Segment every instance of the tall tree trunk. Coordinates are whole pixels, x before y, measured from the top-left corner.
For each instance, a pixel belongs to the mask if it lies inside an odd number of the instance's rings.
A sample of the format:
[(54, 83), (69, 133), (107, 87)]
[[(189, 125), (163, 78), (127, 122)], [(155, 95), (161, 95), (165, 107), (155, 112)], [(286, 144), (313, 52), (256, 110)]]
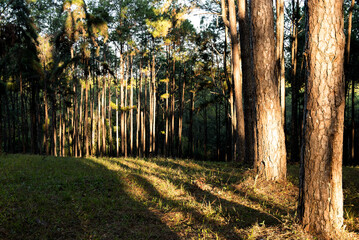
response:
[[(98, 157), (101, 153), (101, 93), (100, 84), (98, 80), (97, 82), (97, 104), (98, 109), (97, 116), (97, 155)], [(97, 80), (99, 79), (96, 76)]]
[(73, 127), (73, 148), (74, 156), (77, 157), (78, 157), (78, 146), (77, 142), (78, 138), (78, 112), (77, 91), (77, 82), (72, 83), (74, 84), (73, 91), (74, 91), (73, 102), (74, 109), (73, 110), (73, 119), (72, 123)]
[(281, 107), (282, 123), (285, 131), (285, 76), (284, 53), (284, 0), (276, 0), (276, 35), (276, 52), (277, 74), (277, 78), (278, 80), (280, 97)]
[(241, 33), (240, 36), (240, 40), (242, 52), (243, 66), (242, 70), (243, 72), (243, 83), (244, 105), (245, 136), (245, 156), (246, 162), (254, 164), (257, 150), (256, 147), (257, 146), (256, 139), (256, 127), (255, 98), (255, 81), (253, 77), (253, 69), (252, 62), (253, 58), (251, 50), (251, 40), (250, 23), (247, 8), (247, 0), (238, 0), (238, 4), (239, 28)]
[(306, 230), (315, 233), (324, 239), (335, 239), (332, 234), (339, 236), (343, 222), (342, 162), (345, 92), (345, 84), (343, 76), (345, 38), (344, 33), (343, 0), (307, 0), (308, 20), (307, 47), (306, 51), (308, 63), (307, 76), (306, 106), (305, 111), (304, 138), (302, 151), (298, 216)]
[(291, 110), (292, 114), (291, 121), (291, 162), (299, 162), (299, 134), (298, 129), (299, 131), (298, 118), (298, 84), (297, 73), (298, 41), (298, 31), (299, 9), (299, 1), (292, 0), (292, 28), (291, 51), (291, 55), (292, 59), (291, 64), (291, 79), (292, 101), (292, 108)]
[(119, 110), (118, 93), (118, 83), (117, 81), (115, 90), (116, 98), (116, 156), (119, 157)]
[(171, 129), (170, 151), (170, 155), (173, 157), (175, 155), (174, 152), (176, 140), (175, 133), (175, 90), (176, 86), (175, 79), (175, 62), (176, 64), (175, 57), (175, 44), (173, 44), (173, 51), (172, 70), (172, 74), (171, 93)]
[(106, 94), (106, 82), (103, 76), (102, 81), (103, 79), (102, 94), (102, 102), (101, 106), (102, 116), (102, 145), (101, 156), (105, 155), (106, 153), (106, 131), (107, 133), (106, 126), (106, 100), (105, 102)]
[(258, 145), (257, 158), (254, 167), (260, 177), (269, 180), (282, 180), (286, 179), (286, 155), (284, 131), (282, 122), (280, 101), (278, 91), (278, 83), (275, 72), (276, 67), (275, 54), (275, 45), (273, 13), (273, 4), (271, 1), (251, 0), (251, 17), (253, 29), (253, 69), (256, 86), (256, 103), (257, 125), (257, 147)]
[(237, 155), (235, 160), (240, 162), (244, 162), (245, 152), (245, 138), (244, 115), (243, 107), (242, 86), (242, 68), (241, 51), (240, 44), (237, 31), (236, 6), (234, 0), (228, 0), (229, 22), (227, 18), (226, 13), (226, 7), (225, 0), (221, 0), (222, 8), (222, 17), (226, 25), (230, 31), (231, 40), (232, 56), (233, 77), (234, 95), (235, 99), (236, 115), (236, 139), (238, 155)]
[[(350, 153), (350, 159), (352, 163), (354, 163), (355, 157), (355, 101), (354, 103), (355, 97), (355, 86), (354, 77), (352, 77), (352, 84), (351, 105), (351, 141), (350, 148), (351, 146)], [(350, 76), (349, 71), (350, 73), (350, 66), (349, 68), (350, 60), (350, 49), (351, 43), (352, 23), (352, 17), (355, 4), (355, 0), (351, 0), (351, 5), (349, 10), (348, 23), (348, 34), (346, 48), (346, 64), (345, 62), (346, 70), (346, 77), (347, 81), (345, 82), (349, 82)]]
[(137, 103), (137, 132), (136, 141), (137, 149), (139, 157), (142, 157), (143, 154), (142, 153), (141, 138), (142, 134), (141, 129), (141, 103), (142, 85), (142, 63), (140, 60), (139, 78), (138, 96), (136, 97), (138, 98)]
[(124, 125), (125, 120), (124, 103), (124, 65), (124, 61), (122, 55), (120, 57), (120, 64), (121, 68), (120, 73), (120, 85), (121, 83), (120, 91), (121, 117), (121, 155), (124, 155), (125, 153), (125, 123)]
[(83, 134), (83, 97), (84, 99), (83, 94), (84, 91), (82, 83), (80, 83), (80, 94), (79, 111), (79, 125), (78, 132), (79, 130), (78, 139), (78, 145), (79, 157), (82, 157), (83, 153), (83, 147), (84, 143)]
[[(182, 79), (182, 83), (181, 98), (180, 103), (179, 120), (178, 118), (179, 123), (178, 134), (179, 138), (178, 147), (178, 156), (181, 157), (182, 157), (182, 141), (183, 123), (183, 116), (185, 100), (185, 92), (186, 80), (185, 82), (186, 76), (186, 68), (184, 68), (184, 78)], [(181, 81), (181, 78), (180, 79)]]
[(85, 157), (87, 157), (90, 155), (89, 152), (89, 146), (88, 129), (88, 102), (89, 98), (88, 97), (89, 87), (89, 83), (88, 76), (86, 76), (85, 85), (85, 103), (84, 112), (85, 110), (84, 117), (84, 127), (83, 131), (85, 144)]
[(131, 54), (130, 65), (130, 155), (133, 155), (133, 147), (134, 141), (133, 130), (134, 126), (133, 119), (133, 83), (133, 57)]
[(124, 153), (126, 158), (128, 155), (128, 148), (127, 125), (127, 111), (128, 107), (127, 103), (128, 99), (128, 85), (127, 87), (128, 82), (128, 78), (129, 62), (129, 58), (127, 55), (126, 60), (126, 70), (124, 78), (124, 99), (124, 106), (126, 110), (125, 109), (124, 116), (124, 148), (125, 152)]
[(109, 131), (109, 146), (108, 155), (111, 156), (112, 156), (112, 145), (113, 141), (112, 134), (112, 117), (111, 94), (111, 88), (112, 82), (111, 78), (108, 73), (107, 79), (108, 81), (108, 119)]
[(152, 150), (155, 154), (156, 150), (156, 103), (157, 105), (156, 96), (156, 82), (155, 61), (155, 57), (153, 54), (152, 65), (152, 78), (153, 96), (153, 112), (152, 114), (153, 118), (152, 125), (153, 123), (152, 132), (152, 138), (153, 138), (152, 142), (153, 146), (152, 145)]
[(169, 91), (168, 87), (169, 83), (169, 79), (167, 77), (166, 82), (166, 100), (165, 107), (166, 105), (165, 112), (165, 139), (164, 152), (165, 156), (168, 156), (169, 154), (169, 145), (168, 147), (169, 139), (169, 105)]
[(56, 91), (55, 91), (53, 96), (52, 103), (52, 154), (53, 156), (57, 156), (57, 117), (56, 110), (57, 112), (56, 103)]

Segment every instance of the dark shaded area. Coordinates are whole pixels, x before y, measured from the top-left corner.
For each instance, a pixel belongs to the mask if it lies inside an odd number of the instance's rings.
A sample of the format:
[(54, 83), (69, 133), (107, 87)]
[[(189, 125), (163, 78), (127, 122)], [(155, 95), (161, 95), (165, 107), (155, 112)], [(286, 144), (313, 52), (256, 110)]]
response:
[[(178, 239), (177, 235), (172, 231), (153, 213), (144, 205), (130, 197), (124, 189), (123, 181), (119, 175), (106, 169), (105, 167), (87, 159), (72, 159), (64, 158), (53, 160), (35, 157), (30, 160), (24, 160), (20, 168), (15, 167), (13, 173), (7, 174), (0, 169), (0, 214), (0, 239)], [(0, 164), (10, 164), (6, 158), (0, 157)], [(44, 172), (46, 165), (56, 170), (52, 172)], [(25, 202), (30, 204), (26, 206), (20, 204)], [(38, 174), (31, 176), (31, 171)]]

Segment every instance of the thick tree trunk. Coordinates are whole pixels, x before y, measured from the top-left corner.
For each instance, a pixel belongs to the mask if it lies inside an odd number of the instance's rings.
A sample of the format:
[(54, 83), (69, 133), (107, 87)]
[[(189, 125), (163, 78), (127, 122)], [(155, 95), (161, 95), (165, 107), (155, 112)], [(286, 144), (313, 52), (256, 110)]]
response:
[(314, 233), (325, 239), (336, 239), (335, 235), (340, 233), (343, 222), (342, 162), (345, 93), (345, 85), (343, 76), (345, 37), (343, 30), (343, 0), (308, 0), (307, 5), (308, 15), (308, 43), (306, 51), (308, 60), (306, 102), (305, 115), (304, 138), (302, 150), (299, 203), (298, 208), (298, 215), (306, 230)]
[(282, 180), (286, 179), (286, 155), (284, 131), (282, 122), (280, 101), (278, 91), (278, 83), (275, 72), (276, 67), (275, 44), (273, 14), (273, 4), (271, 1), (251, 0), (251, 17), (253, 29), (253, 69), (256, 86), (256, 103), (257, 125), (257, 147), (258, 145), (257, 158), (254, 167), (260, 177), (269, 180)]

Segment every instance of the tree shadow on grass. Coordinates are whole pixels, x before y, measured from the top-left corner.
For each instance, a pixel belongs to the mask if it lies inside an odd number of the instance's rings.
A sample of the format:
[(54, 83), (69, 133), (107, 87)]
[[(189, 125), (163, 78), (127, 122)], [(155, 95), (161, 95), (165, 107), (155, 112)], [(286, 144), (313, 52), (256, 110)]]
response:
[(142, 203), (132, 198), (125, 190), (125, 184), (119, 172), (110, 171), (104, 166), (90, 159), (60, 158), (49, 158), (45, 160), (41, 157), (36, 158), (32, 157), (31, 163), (27, 160), (13, 172), (7, 172), (7, 177), (0, 178), (0, 239), (180, 239), (175, 233)]
[(171, 207), (172, 211), (185, 211), (185, 214), (190, 214), (194, 221), (193, 225), (195, 229), (202, 225), (202, 224), (212, 232), (225, 239), (234, 239), (245, 238), (245, 236), (240, 236), (237, 230), (243, 228), (249, 227), (257, 223), (265, 222), (266, 225), (276, 225), (280, 223), (276, 218), (268, 214), (225, 199), (217, 196), (207, 191), (202, 190), (197, 185), (186, 183), (180, 183), (169, 178), (167, 179), (175, 184), (182, 184), (185, 190), (191, 194), (197, 203), (204, 204), (210, 204), (212, 209), (216, 211), (222, 211), (219, 213), (212, 213), (221, 215), (221, 219), (225, 219), (224, 222), (211, 216), (210, 212), (208, 216), (194, 207), (185, 206), (180, 200), (172, 200), (162, 195), (154, 186), (154, 185), (145, 178), (137, 174), (131, 174), (131, 176), (138, 184), (142, 186), (145, 192), (152, 197), (161, 199), (162, 203)]

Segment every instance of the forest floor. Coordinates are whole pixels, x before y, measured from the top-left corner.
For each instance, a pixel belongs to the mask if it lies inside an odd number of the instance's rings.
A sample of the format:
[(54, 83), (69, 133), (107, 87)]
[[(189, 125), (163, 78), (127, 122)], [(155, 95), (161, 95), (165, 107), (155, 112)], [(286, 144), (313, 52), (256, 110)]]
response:
[[(158, 158), (149, 159), (115, 158), (59, 158), (43, 156), (21, 155), (1, 155), (0, 160), (0, 239), (167, 239), (314, 239), (312, 236), (305, 234), (295, 220), (295, 213), (298, 192), (297, 165), (289, 165), (287, 182), (273, 183), (257, 181), (249, 169), (230, 163), (220, 163)], [(343, 234), (343, 239), (359, 239), (359, 168), (344, 167), (345, 226), (351, 233)]]

